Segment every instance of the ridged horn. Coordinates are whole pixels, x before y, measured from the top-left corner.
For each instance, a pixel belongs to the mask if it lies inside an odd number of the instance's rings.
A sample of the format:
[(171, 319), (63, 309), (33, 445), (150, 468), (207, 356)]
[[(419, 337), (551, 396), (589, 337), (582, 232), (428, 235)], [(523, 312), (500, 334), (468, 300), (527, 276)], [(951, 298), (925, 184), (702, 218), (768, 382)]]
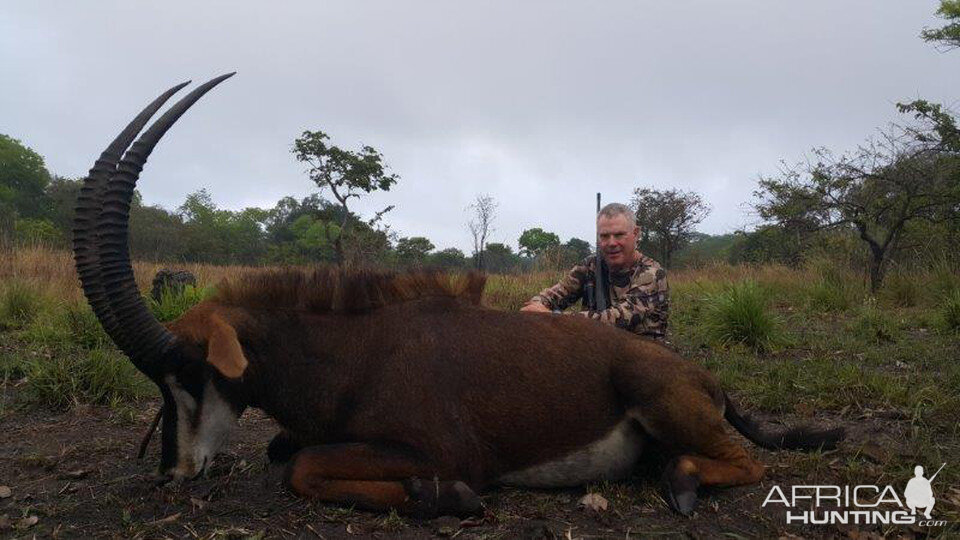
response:
[(149, 120), (170, 97), (189, 83), (187, 81), (168, 90), (159, 96), (139, 113), (102, 153), (84, 180), (78, 196), (73, 225), (73, 248), (76, 269), (85, 295), (95, 314), (108, 334), (115, 340), (118, 334), (115, 319), (103, 291), (100, 275), (96, 229), (102, 205), (103, 190), (116, 170), (116, 166), (123, 153)]
[(96, 231), (99, 242), (99, 262), (101, 283), (116, 321), (118, 336), (114, 340), (140, 370), (152, 378), (160, 377), (164, 371), (162, 357), (175, 340), (174, 336), (155, 319), (144, 303), (136, 284), (129, 255), (128, 238), (129, 209), (138, 178), (151, 152), (168, 129), (204, 94), (235, 73), (230, 73), (218, 77), (200, 86), (181, 99), (148, 128), (126, 152), (104, 190), (101, 210)]

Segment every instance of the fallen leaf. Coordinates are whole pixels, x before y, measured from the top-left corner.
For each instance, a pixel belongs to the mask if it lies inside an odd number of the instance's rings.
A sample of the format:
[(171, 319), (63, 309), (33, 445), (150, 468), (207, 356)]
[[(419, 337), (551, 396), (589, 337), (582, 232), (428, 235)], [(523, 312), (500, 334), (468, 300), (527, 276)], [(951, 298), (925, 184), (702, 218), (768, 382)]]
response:
[(608, 507), (608, 501), (604, 497), (597, 493), (589, 493), (582, 498), (581, 498), (578, 504), (596, 512), (606, 511)]
[(65, 472), (62, 476), (75, 479), (80, 479), (84, 478), (90, 474), (91, 470), (80, 469), (71, 471)]
[(163, 518), (149, 523), (151, 525), (168, 524), (178, 520), (182, 513), (177, 513), (173, 514)]
[(348, 534), (355, 535), (363, 534), (363, 530), (358, 526), (352, 524), (348, 524), (346, 527), (346, 531)]
[(195, 497), (190, 497), (190, 500), (191, 504), (199, 510), (201, 510), (208, 504), (207, 502), (202, 500)]
[(17, 523), (17, 527), (23, 529), (31, 527), (39, 522), (39, 518), (35, 515), (31, 515), (22, 519)]
[(11, 496), (12, 495), (12, 491), (10, 487), (5, 485), (0, 485), (0, 499), (7, 498)]
[(0, 531), (10, 528), (12, 525), (10, 521), (9, 516), (6, 514), (2, 515), (0, 515)]

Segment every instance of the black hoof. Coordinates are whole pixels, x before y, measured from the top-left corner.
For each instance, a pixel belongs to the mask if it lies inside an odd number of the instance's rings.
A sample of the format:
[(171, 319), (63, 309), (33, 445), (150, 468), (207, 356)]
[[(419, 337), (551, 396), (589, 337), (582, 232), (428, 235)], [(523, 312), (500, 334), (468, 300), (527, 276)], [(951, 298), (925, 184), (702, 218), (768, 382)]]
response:
[(414, 516), (426, 518), (444, 515), (452, 515), (463, 517), (482, 515), (483, 509), (479, 498), (473, 490), (463, 482), (457, 481), (423, 480), (412, 478), (403, 482), (405, 490), (410, 498), (415, 503)]
[(699, 483), (696, 477), (681, 471), (677, 466), (677, 462), (673, 461), (667, 467), (664, 472), (663, 479), (663, 489), (665, 498), (670, 507), (675, 511), (685, 516), (690, 516), (693, 512), (696, 506), (697, 500), (697, 490)]

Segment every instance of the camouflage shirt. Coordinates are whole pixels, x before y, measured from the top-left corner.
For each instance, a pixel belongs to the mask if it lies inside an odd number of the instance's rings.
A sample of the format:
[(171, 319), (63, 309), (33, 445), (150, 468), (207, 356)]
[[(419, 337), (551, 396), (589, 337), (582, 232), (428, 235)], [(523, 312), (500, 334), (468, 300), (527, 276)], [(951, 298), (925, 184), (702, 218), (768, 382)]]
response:
[[(611, 272), (609, 278), (611, 307), (601, 311), (578, 311), (578, 315), (596, 319), (643, 336), (665, 340), (669, 308), (668, 287), (665, 270), (654, 260), (641, 254), (640, 259), (628, 269), (620, 272)], [(596, 264), (596, 256), (590, 256), (577, 265), (557, 284), (542, 291), (532, 299), (554, 310), (563, 310), (579, 300), (583, 301), (581, 306), (585, 310), (588, 302), (584, 301), (585, 285), (593, 281)]]

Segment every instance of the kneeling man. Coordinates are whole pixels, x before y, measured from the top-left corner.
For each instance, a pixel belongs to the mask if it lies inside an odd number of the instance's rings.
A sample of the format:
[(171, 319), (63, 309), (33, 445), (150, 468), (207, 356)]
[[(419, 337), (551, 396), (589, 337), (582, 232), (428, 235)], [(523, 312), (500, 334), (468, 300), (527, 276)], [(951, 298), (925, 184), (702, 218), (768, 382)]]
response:
[[(623, 204), (611, 203), (602, 208), (597, 219), (598, 240), (601, 253), (609, 272), (608, 291), (611, 306), (601, 311), (585, 309), (575, 314), (596, 319), (642, 336), (665, 341), (669, 308), (668, 289), (665, 270), (654, 260), (640, 253), (636, 247), (640, 231), (631, 209)], [(542, 291), (527, 302), (521, 311), (548, 312), (564, 309), (581, 299), (584, 309), (589, 305), (585, 292), (588, 284), (595, 283), (595, 276), (598, 266), (596, 256), (591, 255), (574, 267), (559, 283)]]

